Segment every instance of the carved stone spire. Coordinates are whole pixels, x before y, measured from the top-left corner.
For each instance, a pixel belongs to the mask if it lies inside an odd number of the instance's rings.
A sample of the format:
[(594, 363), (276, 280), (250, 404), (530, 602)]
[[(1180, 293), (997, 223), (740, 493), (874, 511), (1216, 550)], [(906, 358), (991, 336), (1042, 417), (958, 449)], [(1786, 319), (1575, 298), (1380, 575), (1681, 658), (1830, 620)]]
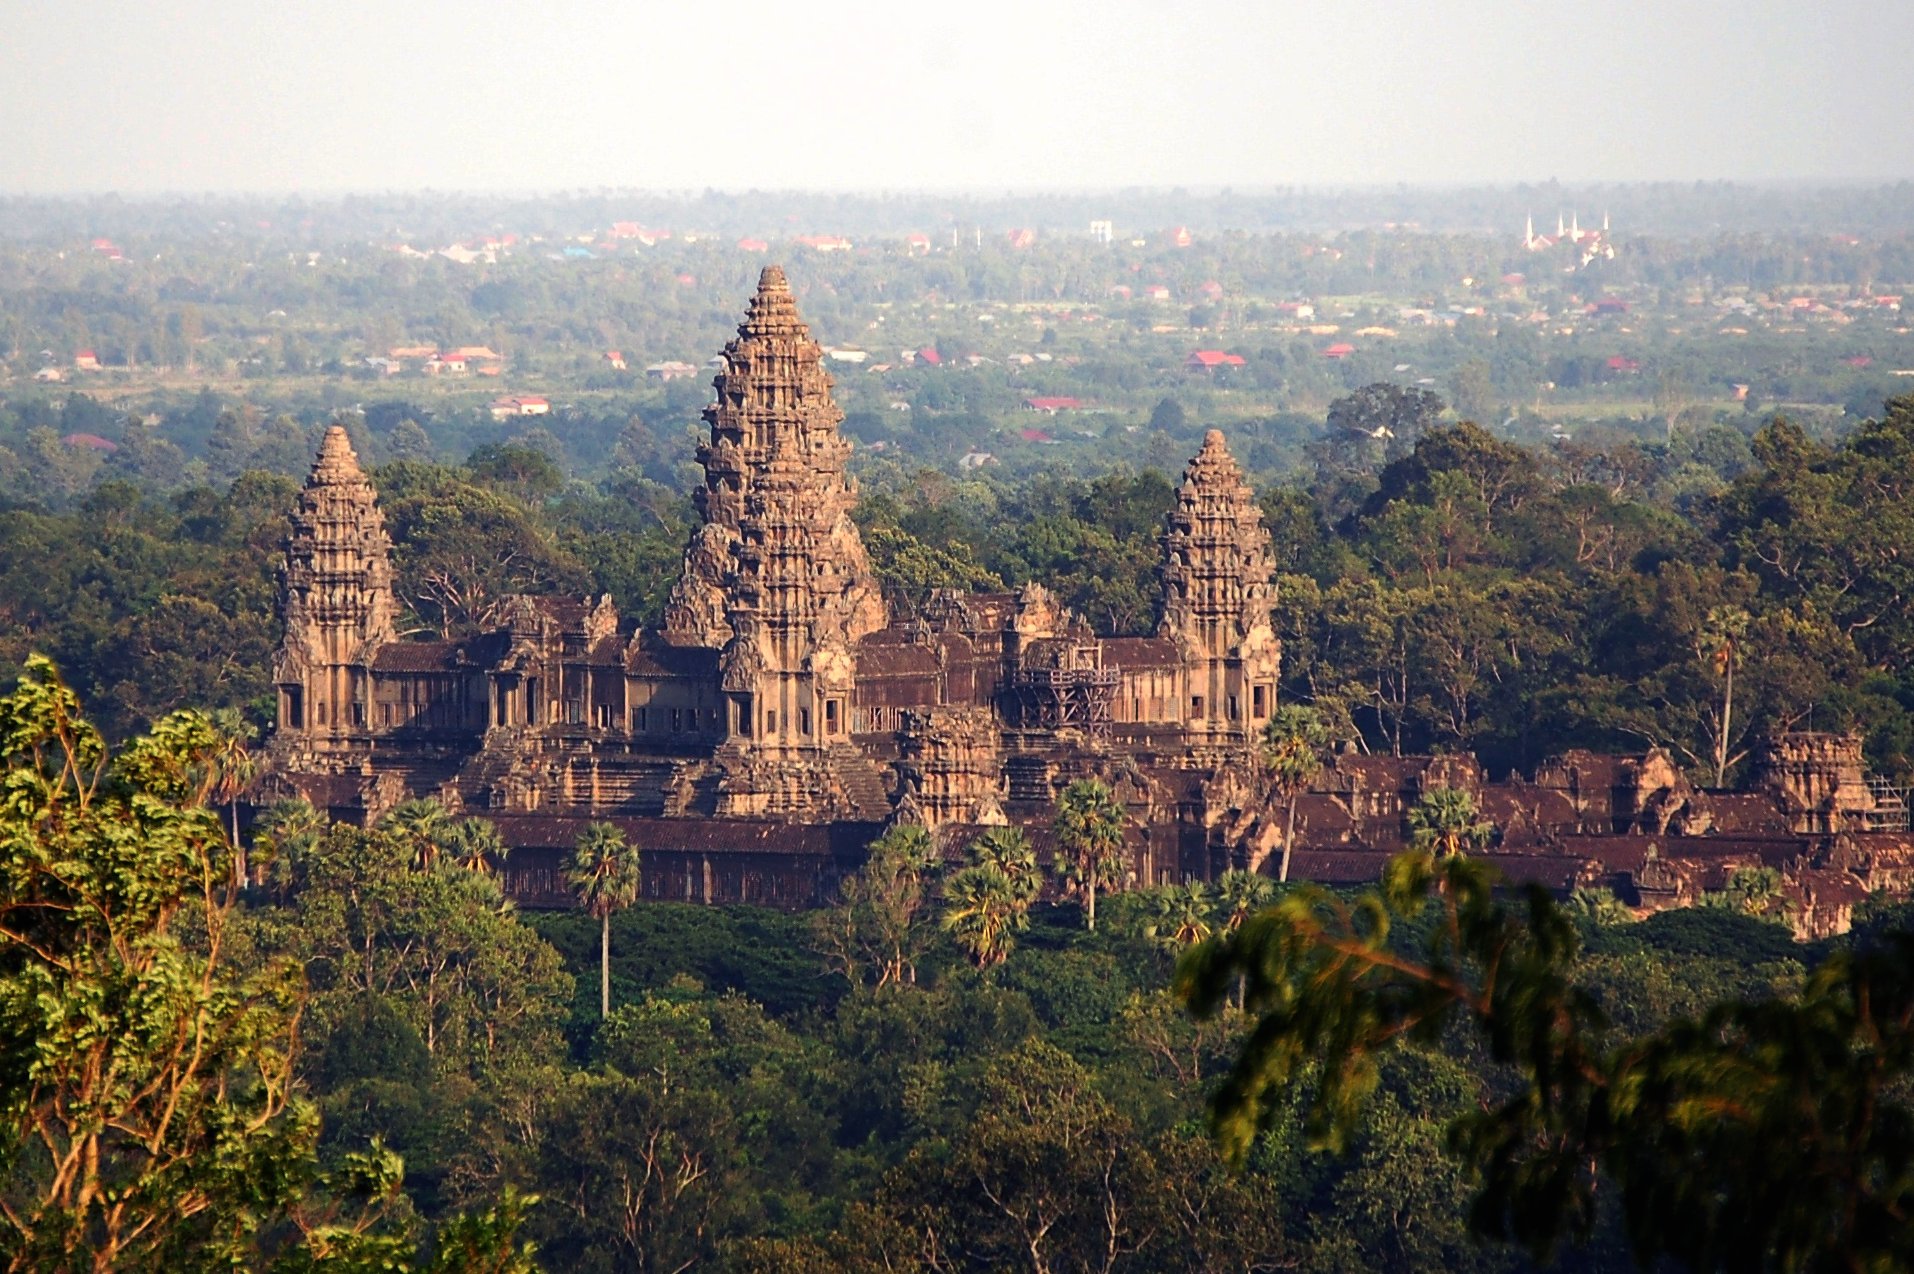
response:
[(726, 346), (713, 404), (703, 413), (711, 433), (697, 453), (706, 481), (695, 497), (704, 521), (686, 552), (684, 571), (666, 607), (666, 638), (674, 644), (721, 648), (719, 668), (727, 715), (719, 813), (832, 817), (881, 792), (868, 761), (850, 747), (856, 641), (888, 623), (886, 607), (850, 514), (856, 491), (844, 472), (849, 450), (820, 348), (800, 319), (784, 273), (776, 265), (765, 268), (736, 339)]
[(281, 688), (281, 731), (335, 735), (359, 723), (350, 707), (359, 693), (348, 668), (367, 662), (374, 647), (395, 639), (389, 540), (376, 498), (343, 427), (330, 426), (294, 513), (280, 586), (285, 632), (274, 675)]
[(723, 647), (737, 635), (738, 614), (793, 632), (814, 630), (818, 641), (850, 642), (885, 625), (888, 615), (849, 513), (855, 491), (843, 472), (850, 445), (836, 430), (843, 417), (831, 396), (832, 380), (822, 367), (822, 351), (801, 320), (781, 267), (768, 265), (715, 381), (716, 401), (703, 413), (711, 434), (696, 453), (706, 481), (693, 497), (705, 521), (686, 552), (684, 571), (666, 607), (666, 636), (673, 644)]
[(1212, 428), (1186, 470), (1164, 534), (1164, 608), (1158, 634), (1177, 642), (1183, 652), (1190, 681), (1186, 713), (1190, 721), (1245, 731), (1261, 728), (1258, 721), (1272, 711), (1279, 650), (1271, 621), (1273, 562), (1270, 537), (1250, 489), (1219, 431)]

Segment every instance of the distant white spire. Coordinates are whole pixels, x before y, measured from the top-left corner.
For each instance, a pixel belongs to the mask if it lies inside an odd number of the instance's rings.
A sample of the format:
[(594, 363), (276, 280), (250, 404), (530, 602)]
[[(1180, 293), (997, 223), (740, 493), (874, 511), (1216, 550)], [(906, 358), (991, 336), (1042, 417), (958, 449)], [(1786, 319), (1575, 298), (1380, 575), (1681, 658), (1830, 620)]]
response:
[(1578, 212), (1571, 214), (1571, 235), (1577, 241), (1581, 240), (1582, 234), (1579, 228), (1579, 221)]
[(1534, 234), (1532, 214), (1529, 214), (1526, 219), (1524, 245), (1527, 248), (1533, 248), (1535, 236)]
[(1602, 229), (1605, 235), (1609, 230), (1609, 214), (1604, 210), (1602, 222)]
[(1559, 209), (1558, 212), (1557, 239), (1562, 238), (1566, 233), (1566, 229), (1564, 223), (1563, 215)]

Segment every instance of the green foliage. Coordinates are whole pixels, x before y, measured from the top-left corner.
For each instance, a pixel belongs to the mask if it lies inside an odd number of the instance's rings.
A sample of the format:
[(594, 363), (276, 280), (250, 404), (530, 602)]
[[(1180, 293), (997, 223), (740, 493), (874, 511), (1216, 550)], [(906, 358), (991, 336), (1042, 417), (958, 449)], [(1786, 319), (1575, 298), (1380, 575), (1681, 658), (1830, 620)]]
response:
[(6, 766), (0, 821), (0, 928), (7, 956), (0, 980), (0, 1164), (7, 1182), (0, 1214), (0, 1250), (12, 1268), (233, 1260), (248, 1248), (254, 1216), (272, 1215), (298, 1197), (316, 1120), (292, 1083), (291, 1062), (302, 989), (296, 966), (278, 961), (244, 972), (220, 957), (235, 903), (230, 848), (206, 797), (215, 783), (218, 738), (202, 716), (169, 716), (114, 760), (48, 662), (34, 658), (14, 693), (0, 702), (0, 758)]
[(854, 984), (872, 983), (876, 986), (916, 982), (916, 964), (929, 942), (928, 926), (924, 922), (932, 873), (936, 866), (935, 845), (928, 831), (914, 824), (897, 824), (872, 843), (866, 863), (840, 887), (841, 904), (816, 914), (813, 924), (817, 943), (831, 968)]
[(1329, 738), (1318, 712), (1298, 705), (1285, 705), (1272, 714), (1264, 729), (1262, 741), (1264, 764), (1288, 808), (1278, 876), (1279, 881), (1288, 881), (1295, 842), (1295, 818), (1298, 798), (1323, 767), (1322, 754)]
[(1214, 930), (1213, 916), (1215, 900), (1209, 887), (1200, 882), (1192, 881), (1184, 884), (1162, 886), (1152, 891), (1152, 916), (1144, 928), (1144, 936), (1166, 951), (1178, 953), (1208, 938)]
[(1475, 797), (1466, 790), (1438, 787), (1426, 792), (1409, 812), (1407, 819), (1411, 843), (1415, 848), (1444, 857), (1452, 857), (1488, 844), (1494, 833), (1494, 826), (1478, 818)]
[(941, 926), (979, 969), (986, 969), (1005, 961), (1016, 944), (1014, 935), (1028, 926), (1029, 903), (1022, 888), (1001, 866), (987, 862), (954, 871), (944, 882)]
[(639, 897), (641, 886), (640, 852), (628, 844), (616, 825), (595, 821), (581, 833), (564, 867), (564, 880), (585, 913), (598, 919), (601, 925), (600, 1016), (609, 1016), (611, 1006), (610, 955), (611, 915), (632, 905)]
[(1082, 779), (1072, 782), (1058, 795), (1053, 823), (1059, 844), (1056, 870), (1066, 887), (1081, 894), (1084, 900), (1086, 929), (1095, 930), (1097, 892), (1113, 883), (1122, 858), (1124, 812), (1110, 788), (1095, 779)]
[(991, 827), (966, 847), (966, 855), (971, 865), (994, 867), (1006, 877), (1016, 901), (1027, 908), (1036, 901), (1043, 883), (1037, 856), (1022, 829), (1008, 826)]
[(292, 1270), (443, 1269), (455, 1249), (463, 1268), (530, 1270), (530, 1251), (515, 1238), (528, 1199), (508, 1194), (494, 1209), (448, 1223), (438, 1258), (416, 1263), (420, 1235), (401, 1193), (404, 1161), (379, 1144), (345, 1154), (336, 1171), (318, 1171), (319, 1108), (300, 1087), (297, 1022), (309, 1003), (301, 958), (257, 944), (253, 921), (239, 907), (235, 850), (210, 803), (231, 789), (234, 733), (195, 713), (174, 713), (114, 757), (47, 661), (35, 658), (0, 710), (5, 802), (0, 804), (0, 1166), (0, 1254), (9, 1269), (267, 1267)]
[(1385, 1056), (1403, 1045), (1431, 1047), (1450, 1030), (1466, 1028), (1516, 1080), (1507, 1097), (1450, 1121), (1449, 1142), (1473, 1177), (1469, 1224), (1479, 1234), (1519, 1241), (1538, 1255), (1594, 1231), (1604, 1181), (1618, 1190), (1628, 1239), (1640, 1261), (1669, 1256), (1698, 1269), (1896, 1267), (1914, 1258), (1900, 1215), (1914, 1193), (1914, 1113), (1898, 1097), (1914, 1064), (1914, 938), (1900, 937), (1876, 953), (1832, 956), (1793, 993), (1722, 1001), (1633, 1036), (1615, 1036), (1592, 995), (1575, 981), (1576, 932), (1568, 916), (1535, 888), (1515, 907), (1497, 900), (1495, 872), (1464, 855), (1422, 849), (1393, 859), (1381, 886), (1349, 902), (1304, 889), (1228, 936), (1195, 949), (1178, 968), (1178, 990), (1198, 1013), (1216, 1013), (1234, 976), (1246, 979), (1246, 1008), (1260, 1020), (1215, 1100), (1216, 1127), (1231, 1158), (1247, 1159), (1258, 1130), (1272, 1124), (1292, 1083), (1307, 1074), (1315, 1085), (1303, 1122), (1315, 1144), (1345, 1150), (1378, 1088)]

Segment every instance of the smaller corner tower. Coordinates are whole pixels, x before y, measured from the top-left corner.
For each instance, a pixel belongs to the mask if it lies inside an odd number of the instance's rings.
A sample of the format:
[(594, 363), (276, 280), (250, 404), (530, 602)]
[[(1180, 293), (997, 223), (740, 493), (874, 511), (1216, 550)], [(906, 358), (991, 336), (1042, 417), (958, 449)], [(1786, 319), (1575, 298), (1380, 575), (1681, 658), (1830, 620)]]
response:
[(1219, 431), (1212, 428), (1186, 469), (1164, 536), (1164, 607), (1158, 635), (1176, 642), (1183, 663), (1183, 719), (1194, 742), (1252, 743), (1274, 710), (1281, 647), (1273, 628), (1274, 572), (1270, 537), (1250, 488)]
[(278, 736), (284, 746), (317, 755), (346, 752), (368, 732), (368, 671), (375, 649), (395, 638), (389, 540), (374, 491), (342, 426), (330, 426), (295, 510), (281, 582), (281, 608), (285, 630), (273, 673), (278, 692)]

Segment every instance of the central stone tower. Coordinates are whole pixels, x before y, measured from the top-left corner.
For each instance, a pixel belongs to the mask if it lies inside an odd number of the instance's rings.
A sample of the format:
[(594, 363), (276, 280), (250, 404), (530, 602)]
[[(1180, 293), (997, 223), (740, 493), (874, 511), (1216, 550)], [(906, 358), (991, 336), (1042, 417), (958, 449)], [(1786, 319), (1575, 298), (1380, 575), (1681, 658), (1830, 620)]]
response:
[(737, 338), (725, 347), (714, 402), (703, 414), (711, 433), (697, 453), (706, 478), (695, 497), (704, 521), (687, 550), (683, 573), (665, 609), (666, 639), (675, 645), (716, 647), (728, 715), (722, 812), (744, 814), (844, 813), (843, 788), (868, 788), (836, 771), (848, 764), (855, 643), (888, 623), (886, 607), (850, 514), (856, 490), (844, 471), (849, 452), (819, 347), (802, 321), (781, 267), (766, 266)]

